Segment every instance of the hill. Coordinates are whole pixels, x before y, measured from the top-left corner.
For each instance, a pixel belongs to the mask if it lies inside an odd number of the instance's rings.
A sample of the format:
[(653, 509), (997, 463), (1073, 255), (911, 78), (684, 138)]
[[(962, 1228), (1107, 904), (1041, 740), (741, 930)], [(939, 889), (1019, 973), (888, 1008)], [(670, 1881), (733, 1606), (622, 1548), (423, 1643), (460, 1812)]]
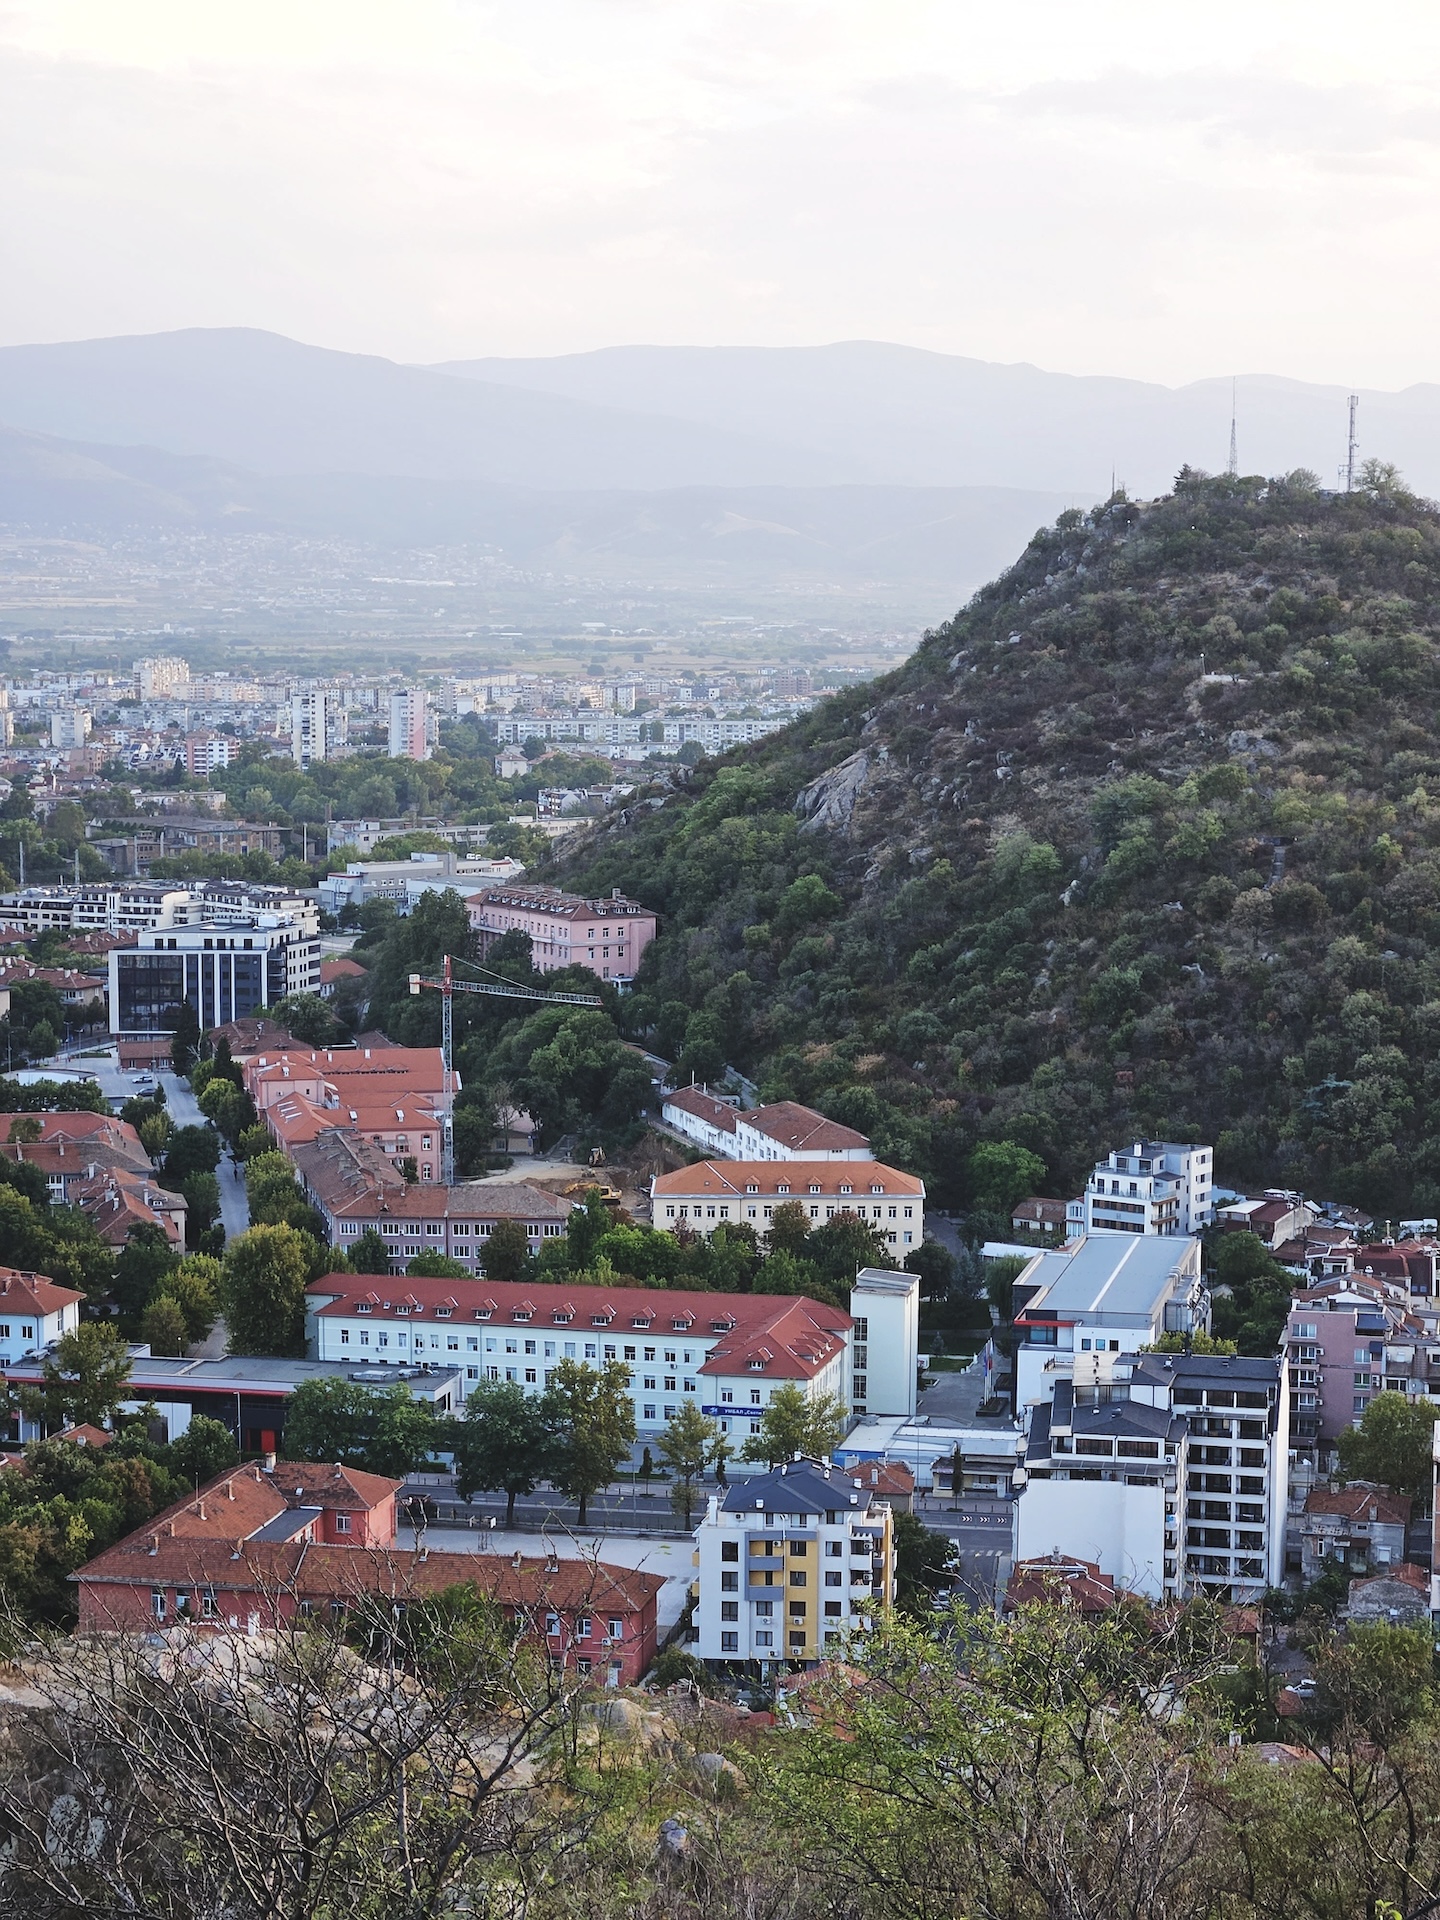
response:
[(1088, 515), (1068, 511), (889, 679), (829, 699), (792, 728), (637, 805), (570, 855), (568, 883), (631, 890), (665, 917), (629, 1012), (702, 1078), (726, 1060), (757, 1077), (766, 1098), (797, 1097), (871, 1133), (881, 1153), (925, 1171), (937, 1205), (967, 1200), (966, 1158), (980, 1140), (1014, 1140), (1044, 1158), (1052, 1192), (1073, 1190), (1101, 1148), (1142, 1133), (1216, 1141), (1220, 1178), (1295, 1185), (1370, 1204), (1383, 1214), (1440, 1207), (1440, 751), (1433, 725), (1440, 680), (1440, 515), (1376, 468), (1354, 495), (1324, 495), (1304, 472), (1276, 482), (1181, 474), (1172, 494), (1144, 506), (1117, 497)]

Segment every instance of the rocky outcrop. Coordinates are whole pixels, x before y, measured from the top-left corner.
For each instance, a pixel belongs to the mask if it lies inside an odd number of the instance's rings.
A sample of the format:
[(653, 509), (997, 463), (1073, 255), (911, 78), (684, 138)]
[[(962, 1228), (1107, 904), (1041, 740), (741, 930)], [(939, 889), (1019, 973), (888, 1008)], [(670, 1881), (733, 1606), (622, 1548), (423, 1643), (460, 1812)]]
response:
[(800, 790), (793, 807), (803, 820), (802, 832), (826, 829), (848, 833), (859, 796), (870, 778), (878, 754), (862, 748)]

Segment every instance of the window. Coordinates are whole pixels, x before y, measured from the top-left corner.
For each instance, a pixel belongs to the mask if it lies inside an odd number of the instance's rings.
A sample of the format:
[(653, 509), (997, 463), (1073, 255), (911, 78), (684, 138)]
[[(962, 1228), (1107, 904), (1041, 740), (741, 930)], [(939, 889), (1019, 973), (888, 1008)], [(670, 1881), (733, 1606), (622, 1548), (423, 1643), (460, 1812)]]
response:
[[(804, 1557), (807, 1544), (803, 1539), (793, 1539), (790, 1543), (790, 1552), (792, 1557)], [(766, 1525), (770, 1523), (767, 1515)]]
[(721, 1602), (721, 1617), (723, 1621), (738, 1621), (738, 1602), (734, 1601)]
[(807, 1583), (807, 1574), (805, 1570), (791, 1570), (789, 1577), (789, 1586), (796, 1588), (804, 1588)]
[(624, 1622), (622, 1617), (608, 1617), (607, 1622), (607, 1635), (613, 1641), (618, 1641), (622, 1639), (624, 1634)]
[(338, 1534), (349, 1534), (352, 1530), (352, 1523), (351, 1514), (340, 1512), (335, 1514), (335, 1529)]
[[(347, 1328), (341, 1330), (341, 1345), (347, 1345), (350, 1343), (350, 1330)], [(8, 1328), (6, 1332), (8, 1335)]]
[(731, 1653), (738, 1652), (738, 1632), (733, 1630), (722, 1632), (721, 1637), (721, 1645), (722, 1653)]
[(592, 1631), (592, 1618), (587, 1615), (581, 1615), (577, 1624), (577, 1637), (581, 1639), (587, 1639), (591, 1637)]
[(721, 1579), (722, 1592), (733, 1592), (738, 1591), (738, 1571), (722, 1570)]
[(735, 1541), (722, 1541), (721, 1546), (721, 1558), (723, 1562), (737, 1562), (739, 1557), (739, 1543)]
[(826, 1587), (837, 1587), (843, 1585), (843, 1577), (841, 1572), (827, 1570), (824, 1575), (824, 1583)]
[(153, 1588), (151, 1594), (151, 1606), (152, 1616), (158, 1621), (163, 1621), (166, 1617), (166, 1596), (164, 1588)]
[(546, 1614), (545, 1631), (547, 1637), (558, 1636), (561, 1630), (561, 1625), (558, 1613), (551, 1611)]
[(757, 1647), (772, 1647), (774, 1643), (774, 1636), (771, 1630), (757, 1630), (754, 1636), (754, 1642)]

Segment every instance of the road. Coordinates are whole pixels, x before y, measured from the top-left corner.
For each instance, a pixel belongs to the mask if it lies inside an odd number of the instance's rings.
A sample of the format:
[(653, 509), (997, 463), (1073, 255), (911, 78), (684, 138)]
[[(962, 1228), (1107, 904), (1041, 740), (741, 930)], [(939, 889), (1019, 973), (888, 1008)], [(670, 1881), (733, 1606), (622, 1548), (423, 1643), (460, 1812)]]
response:
[[(223, 1151), (217, 1174), (220, 1190), (221, 1217), (228, 1239), (246, 1230), (249, 1224), (248, 1207), (242, 1172), (229, 1154)], [(113, 1048), (105, 1056), (64, 1060), (93, 1074), (104, 1096), (112, 1102), (122, 1102), (139, 1095), (138, 1075), (121, 1071)], [(204, 1124), (206, 1120), (187, 1082), (167, 1069), (156, 1076), (164, 1088), (167, 1108), (176, 1126)]]

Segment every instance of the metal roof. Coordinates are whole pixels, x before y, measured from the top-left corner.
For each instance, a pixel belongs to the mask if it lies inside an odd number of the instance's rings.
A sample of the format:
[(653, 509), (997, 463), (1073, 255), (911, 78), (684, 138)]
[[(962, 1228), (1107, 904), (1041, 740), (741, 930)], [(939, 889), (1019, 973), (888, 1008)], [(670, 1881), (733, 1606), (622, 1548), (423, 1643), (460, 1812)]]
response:
[(1178, 1271), (1198, 1243), (1189, 1236), (1099, 1234), (1088, 1235), (1071, 1248), (1043, 1252), (1017, 1283), (1040, 1288), (1022, 1310), (1022, 1318), (1033, 1321), (1042, 1311), (1045, 1317), (1062, 1320), (1103, 1315), (1111, 1323), (1129, 1318), (1148, 1323), (1170, 1290)]

